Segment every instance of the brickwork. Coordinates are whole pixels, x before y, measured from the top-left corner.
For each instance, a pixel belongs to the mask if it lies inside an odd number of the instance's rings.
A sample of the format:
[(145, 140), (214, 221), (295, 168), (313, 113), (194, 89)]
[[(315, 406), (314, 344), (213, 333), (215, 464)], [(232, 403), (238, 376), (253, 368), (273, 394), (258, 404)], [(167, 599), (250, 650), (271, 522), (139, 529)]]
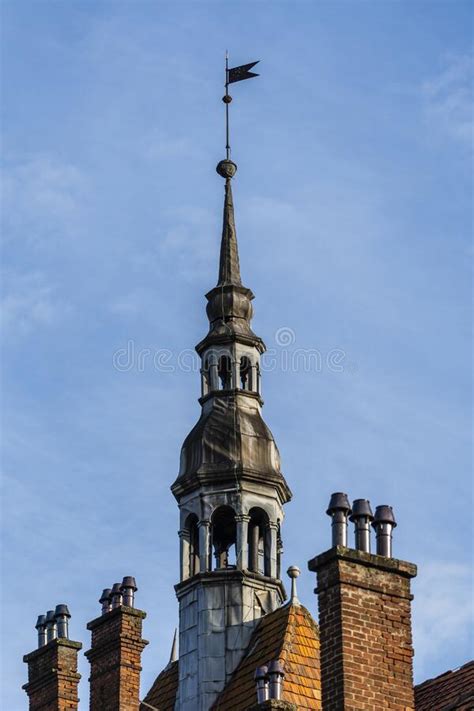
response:
[(78, 684), (81, 677), (77, 670), (77, 658), (78, 652), (82, 647), (81, 643), (62, 638), (53, 640), (46, 645), (24, 656), (23, 661), (28, 664), (28, 683), (23, 686), (29, 698), (29, 711), (72, 711), (78, 709)]
[(378, 711), (382, 708), (388, 711), (409, 711), (415, 708), (413, 690), (410, 579), (416, 575), (416, 566), (406, 562), (340, 547), (336, 547), (310, 561), (309, 569), (317, 572), (321, 653), (322, 698), (324, 711)]
[(140, 694), (141, 653), (148, 642), (142, 638), (142, 621), (147, 616), (145, 612), (132, 608), (121, 606), (90, 622), (87, 626), (92, 633), (91, 649), (85, 654), (91, 664), (90, 687), (90, 711), (138, 711)]

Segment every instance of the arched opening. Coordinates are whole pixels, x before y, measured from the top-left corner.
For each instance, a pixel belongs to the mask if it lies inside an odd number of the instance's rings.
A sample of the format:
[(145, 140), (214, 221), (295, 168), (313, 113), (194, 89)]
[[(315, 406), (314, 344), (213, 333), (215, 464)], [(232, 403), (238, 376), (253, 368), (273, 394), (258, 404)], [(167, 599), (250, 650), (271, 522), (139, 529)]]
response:
[(225, 390), (227, 389), (231, 389), (232, 385), (232, 371), (231, 360), (228, 355), (224, 355), (219, 358), (218, 369), (218, 374), (221, 384), (221, 389)]
[(215, 569), (222, 569), (235, 567), (236, 549), (236, 527), (235, 514), (232, 508), (228, 506), (221, 506), (214, 511), (211, 520), (211, 537), (215, 560)]
[(252, 365), (249, 356), (242, 356), (240, 363), (240, 385), (242, 390), (253, 391), (252, 374)]
[(189, 543), (188, 550), (188, 568), (190, 577), (198, 573), (200, 569), (199, 546), (199, 540), (198, 517), (194, 514), (190, 514), (186, 521), (186, 530), (188, 534), (188, 539)]
[(248, 536), (249, 546), (249, 569), (254, 572), (266, 575), (270, 575), (270, 543), (268, 533), (268, 525), (269, 521), (267, 513), (259, 508), (255, 507), (250, 510), (249, 514), (250, 516)]

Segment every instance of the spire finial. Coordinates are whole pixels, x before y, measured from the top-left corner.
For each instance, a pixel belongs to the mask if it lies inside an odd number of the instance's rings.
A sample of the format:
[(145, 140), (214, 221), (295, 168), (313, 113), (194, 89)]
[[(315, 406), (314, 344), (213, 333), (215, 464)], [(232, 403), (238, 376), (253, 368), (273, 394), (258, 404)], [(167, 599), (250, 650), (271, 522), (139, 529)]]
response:
[(229, 106), (232, 101), (232, 98), (229, 93), (229, 84), (259, 76), (258, 74), (250, 71), (258, 62), (259, 60), (237, 67), (229, 69), (229, 63), (228, 61), (229, 55), (226, 49), (225, 60), (225, 94), (222, 99), (225, 105), (226, 127), (226, 160), (230, 162), (231, 150), (230, 145), (229, 122)]
[(291, 578), (291, 589), (290, 604), (299, 605), (300, 603), (297, 594), (296, 578), (299, 577), (301, 570), (296, 566), (290, 566), (287, 571), (287, 575)]

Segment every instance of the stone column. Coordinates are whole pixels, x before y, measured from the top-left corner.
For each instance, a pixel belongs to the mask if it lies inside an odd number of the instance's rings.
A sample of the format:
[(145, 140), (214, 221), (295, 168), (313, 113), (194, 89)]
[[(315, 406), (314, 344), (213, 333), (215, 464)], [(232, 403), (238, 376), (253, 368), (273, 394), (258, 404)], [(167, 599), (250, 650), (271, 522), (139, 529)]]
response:
[(248, 525), (250, 520), (250, 516), (244, 514), (240, 514), (235, 516), (236, 524), (236, 541), (237, 563), (237, 568), (241, 570), (248, 570), (249, 561)]
[(205, 370), (203, 369), (202, 368), (200, 372), (201, 376), (201, 393), (202, 397), (205, 397), (208, 393), (209, 391), (209, 387), (208, 376)]
[(24, 656), (23, 661), (28, 664), (28, 683), (22, 687), (26, 692), (29, 698), (29, 711), (73, 711), (78, 709), (78, 684), (81, 676), (77, 671), (77, 663), (78, 651), (82, 648), (82, 644), (65, 638), (55, 638), (44, 646)]
[(210, 568), (210, 520), (202, 520), (198, 522), (199, 534), (200, 567), (200, 572), (207, 572)]
[(181, 529), (178, 533), (180, 541), (180, 580), (182, 581), (190, 577), (190, 539), (189, 532), (185, 529)]
[(231, 386), (232, 389), (240, 389), (241, 385), (240, 380), (240, 361), (232, 359), (232, 363)]
[(209, 368), (210, 390), (211, 392), (219, 389), (218, 366), (214, 359), (210, 363)]
[(249, 568), (254, 572), (258, 572), (259, 564), (259, 552), (260, 530), (260, 526), (257, 524), (255, 524), (250, 527), (249, 532)]
[(139, 697), (141, 662), (141, 653), (148, 642), (142, 638), (142, 622), (146, 615), (143, 611), (129, 607), (122, 606), (111, 610), (90, 622), (87, 627), (92, 633), (91, 649), (85, 655), (91, 664), (90, 685), (90, 711), (139, 711)]
[(278, 556), (278, 544), (277, 539), (278, 529), (278, 525), (274, 523), (269, 523), (266, 530), (266, 534), (267, 542), (266, 549), (269, 552), (268, 559), (265, 555), (265, 574), (276, 579), (278, 576), (278, 568), (277, 564)]
[(322, 700), (324, 711), (361, 711), (400, 710), (409, 711), (415, 708), (414, 703), (412, 664), (411, 604), (410, 581), (418, 570), (412, 563), (339, 546), (334, 547), (308, 562), (309, 569), (317, 573), (321, 654)]

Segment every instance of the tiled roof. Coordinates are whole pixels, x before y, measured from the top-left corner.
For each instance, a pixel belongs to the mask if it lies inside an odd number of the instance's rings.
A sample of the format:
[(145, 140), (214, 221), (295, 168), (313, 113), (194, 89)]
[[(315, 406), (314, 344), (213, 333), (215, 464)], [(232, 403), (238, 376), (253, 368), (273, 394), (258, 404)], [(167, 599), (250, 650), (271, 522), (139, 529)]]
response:
[(416, 711), (468, 711), (474, 709), (474, 660), (453, 671), (449, 671), (433, 679), (430, 679), (415, 687), (415, 705)]
[[(145, 698), (143, 701), (161, 711), (174, 711), (176, 697), (178, 686), (178, 662), (172, 662), (159, 674)], [(143, 702), (140, 706), (140, 711), (151, 711)]]
[(278, 658), (283, 663), (285, 674), (282, 699), (295, 704), (299, 710), (310, 709), (321, 709), (321, 689), (319, 667), (319, 634), (317, 626), (308, 610), (299, 604), (288, 604), (264, 616), (260, 621), (253, 634), (246, 654), (238, 666), (229, 682), (212, 707), (212, 711), (244, 711), (256, 703), (256, 688), (254, 678), (256, 668)]

